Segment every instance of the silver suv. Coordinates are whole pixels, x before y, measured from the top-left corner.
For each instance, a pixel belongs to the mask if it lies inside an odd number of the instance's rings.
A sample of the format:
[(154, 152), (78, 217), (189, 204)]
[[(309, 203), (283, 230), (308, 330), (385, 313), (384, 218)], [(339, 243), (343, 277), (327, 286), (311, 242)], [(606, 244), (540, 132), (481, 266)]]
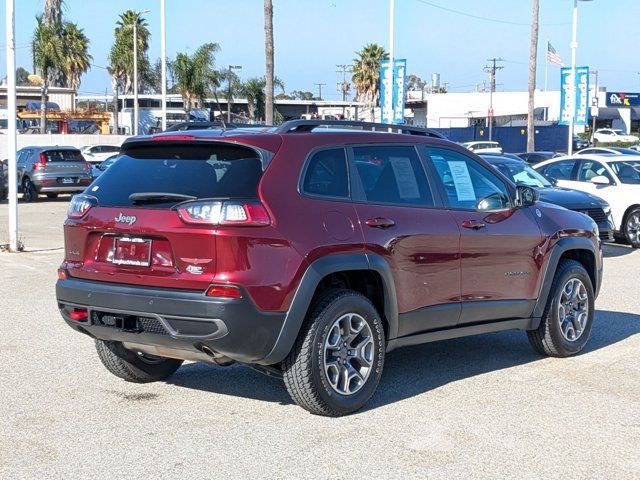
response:
[(55, 198), (61, 193), (71, 193), (82, 192), (92, 181), (91, 165), (86, 162), (80, 151), (76, 147), (56, 146), (46, 147), (26, 147), (18, 151), (17, 156), (18, 186), (26, 203), (37, 200), (39, 194), (46, 194), (48, 198)]

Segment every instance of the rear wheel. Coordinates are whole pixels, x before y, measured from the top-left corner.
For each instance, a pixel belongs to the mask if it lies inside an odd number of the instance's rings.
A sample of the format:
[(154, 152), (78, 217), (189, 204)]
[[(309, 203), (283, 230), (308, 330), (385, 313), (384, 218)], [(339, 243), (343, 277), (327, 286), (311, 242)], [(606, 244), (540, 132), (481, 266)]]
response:
[(627, 215), (624, 224), (624, 232), (627, 242), (634, 248), (640, 248), (640, 208), (636, 208)]
[(559, 265), (554, 278), (540, 326), (535, 330), (527, 332), (530, 343), (537, 352), (543, 355), (558, 357), (566, 357), (580, 352), (588, 342), (594, 319), (594, 305), (595, 297), (592, 284), (589, 276), (582, 264), (573, 260), (562, 260)]
[(29, 178), (25, 178), (22, 183), (23, 201), (28, 202), (33, 202), (37, 200), (38, 196), (37, 190)]
[(283, 377), (287, 390), (296, 403), (314, 414), (336, 417), (354, 412), (362, 407), (374, 393), (380, 380), (384, 363), (385, 339), (381, 318), (372, 303), (365, 297), (357, 292), (349, 290), (330, 290), (320, 297), (310, 311), (293, 349), (282, 365)]
[(120, 342), (113, 342), (96, 340), (96, 347), (99, 358), (105, 367), (113, 374), (129, 382), (140, 383), (147, 383), (162, 380), (170, 376), (184, 363), (180, 360), (171, 359), (144, 354), (140, 352), (135, 352), (124, 348)]

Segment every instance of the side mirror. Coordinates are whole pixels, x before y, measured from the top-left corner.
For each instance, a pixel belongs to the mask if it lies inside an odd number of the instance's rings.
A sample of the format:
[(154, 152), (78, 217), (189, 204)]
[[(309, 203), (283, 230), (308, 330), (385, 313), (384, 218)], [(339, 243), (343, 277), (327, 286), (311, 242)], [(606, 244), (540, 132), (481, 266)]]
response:
[(554, 186), (557, 186), (558, 184), (558, 180), (556, 178), (547, 176), (545, 174), (545, 178)]
[(539, 193), (533, 188), (528, 186), (522, 185), (516, 185), (516, 192), (515, 205), (517, 208), (528, 207), (534, 205), (539, 199)]
[(590, 179), (590, 182), (597, 185), (609, 185), (610, 181), (606, 176), (602, 175), (598, 175)]

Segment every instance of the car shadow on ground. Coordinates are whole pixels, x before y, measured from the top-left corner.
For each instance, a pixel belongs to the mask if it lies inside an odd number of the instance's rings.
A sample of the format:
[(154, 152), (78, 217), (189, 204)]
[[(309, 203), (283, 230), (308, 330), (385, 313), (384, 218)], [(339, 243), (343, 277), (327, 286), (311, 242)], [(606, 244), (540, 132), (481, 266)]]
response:
[[(376, 393), (364, 409), (373, 409), (429, 392), (447, 384), (468, 378), (537, 361), (544, 358), (534, 352), (527, 342), (525, 331), (507, 331), (432, 343), (424, 345), (403, 348), (392, 352), (386, 357), (384, 374)], [(220, 367), (196, 363), (185, 365), (167, 381), (173, 385), (205, 391), (283, 404), (292, 403), (281, 380), (269, 377), (243, 366)], [(598, 310), (590, 340), (583, 354), (612, 345), (640, 332), (640, 315), (618, 312)]]
[(636, 249), (633, 248), (629, 245), (609, 243), (605, 243), (603, 246), (603, 256), (606, 258), (611, 258), (618, 257), (626, 255), (633, 253)]

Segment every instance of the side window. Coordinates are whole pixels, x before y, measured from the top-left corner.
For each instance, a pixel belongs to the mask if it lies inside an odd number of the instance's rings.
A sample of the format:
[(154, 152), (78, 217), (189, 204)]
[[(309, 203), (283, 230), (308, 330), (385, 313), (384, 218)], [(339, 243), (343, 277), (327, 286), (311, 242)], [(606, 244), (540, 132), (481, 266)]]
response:
[(364, 196), (364, 200), (371, 203), (384, 204), (423, 206), (434, 206), (434, 200), (420, 159), (414, 146), (364, 146), (353, 148), (355, 167), (357, 174), (355, 181), (360, 183), (360, 190)]
[(343, 148), (337, 148), (316, 152), (309, 161), (302, 186), (303, 192), (313, 195), (332, 197), (345, 198), (349, 198), (348, 179), (348, 170), (345, 152)]
[(498, 176), (483, 167), (467, 156), (454, 151), (442, 148), (433, 148), (427, 147), (428, 151), (445, 191), (448, 203), (452, 208), (472, 210), (499, 210), (511, 208), (510, 197), (506, 186)]
[(32, 154), (32, 150), (27, 150), (25, 151), (24, 151), (21, 157), (20, 161), (22, 164), (26, 164), (29, 160)]
[(612, 184), (614, 180), (604, 166), (600, 162), (589, 160), (583, 160), (578, 172), (578, 181), (587, 182), (591, 181), (594, 177), (599, 176), (606, 176)]
[(543, 167), (539, 170), (542, 174), (550, 178), (558, 180), (573, 180), (572, 172), (575, 166), (576, 162), (575, 160), (566, 160), (564, 161), (560, 161), (549, 164)]

